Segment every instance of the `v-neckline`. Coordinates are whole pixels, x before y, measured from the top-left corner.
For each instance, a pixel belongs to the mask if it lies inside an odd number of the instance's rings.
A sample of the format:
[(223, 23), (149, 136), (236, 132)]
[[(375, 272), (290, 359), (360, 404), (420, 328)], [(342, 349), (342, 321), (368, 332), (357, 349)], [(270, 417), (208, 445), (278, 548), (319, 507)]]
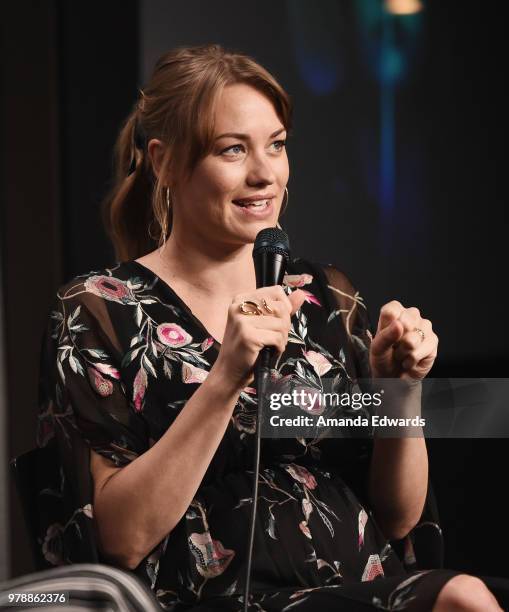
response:
[(207, 336), (213, 340), (213, 344), (218, 351), (222, 345), (207, 329), (200, 319), (196, 316), (188, 305), (176, 292), (170, 285), (151, 269), (135, 260), (131, 260), (125, 263), (132, 264), (137, 268), (144, 272), (146, 276), (149, 275), (158, 281), (158, 283), (170, 293), (174, 299), (187, 314), (197, 327), (201, 329)]
[[(219, 351), (222, 345), (207, 329), (200, 319), (196, 316), (187, 304), (175, 291), (170, 285), (151, 269), (136, 260), (133, 259), (125, 262), (127, 265), (132, 264), (133, 265), (147, 276), (150, 276), (158, 281), (158, 283), (170, 293), (175, 300), (187, 314), (197, 327), (201, 329), (208, 337), (212, 338), (214, 347)], [(291, 260), (288, 262), (286, 274), (292, 274), (289, 269), (292, 265)]]

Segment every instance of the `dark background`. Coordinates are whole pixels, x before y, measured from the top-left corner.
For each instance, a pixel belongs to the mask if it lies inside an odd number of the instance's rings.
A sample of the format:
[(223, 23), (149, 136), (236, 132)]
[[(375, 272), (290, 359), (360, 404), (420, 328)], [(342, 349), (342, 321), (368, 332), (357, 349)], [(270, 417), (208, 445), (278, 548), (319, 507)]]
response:
[[(392, 298), (418, 307), (440, 336), (439, 356), (431, 373), (434, 377), (505, 377), (508, 364), (503, 293), (505, 282), (505, 192), (502, 188), (502, 164), (505, 159), (501, 125), (507, 106), (502, 96), (506, 69), (504, 22), (484, 3), (426, 1), (419, 16), (392, 18), (390, 24), (396, 73), (391, 85), (379, 75), (384, 31), (380, 1), (265, 0), (250, 4), (224, 0), (173, 2), (165, 0), (86, 2), (21, 0), (3, 5), (1, 94), (2, 190), (1, 233), (8, 393), (9, 458), (34, 446), (39, 342), (56, 287), (73, 276), (114, 263), (113, 251), (100, 224), (99, 205), (111, 181), (112, 147), (119, 129), (159, 54), (177, 45), (215, 42), (252, 55), (274, 73), (295, 101), (294, 132), (288, 144), (291, 169), (289, 207), (282, 223), (290, 236), (294, 254), (334, 263), (348, 274), (365, 299), (375, 328), (380, 307)], [(474, 574), (509, 576), (505, 553), (509, 546), (509, 535), (503, 525), (508, 441), (502, 440), (429, 440), (431, 478), (437, 495), (446, 542), (446, 566)], [(27, 574), (32, 568), (17, 501), (11, 490), (11, 575)], [(395, 112), (381, 111), (389, 96)]]

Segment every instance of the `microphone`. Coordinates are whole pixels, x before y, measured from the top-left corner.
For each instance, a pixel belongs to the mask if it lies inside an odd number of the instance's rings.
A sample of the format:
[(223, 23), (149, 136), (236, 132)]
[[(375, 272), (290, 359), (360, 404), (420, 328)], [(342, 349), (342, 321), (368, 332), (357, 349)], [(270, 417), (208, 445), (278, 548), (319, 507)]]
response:
[[(258, 233), (255, 242), (253, 250), (253, 257), (255, 268), (257, 288), (282, 284), (283, 279), (290, 254), (290, 248), (288, 236), (282, 229), (276, 228), (265, 228)], [(269, 369), (270, 360), (276, 350), (272, 347), (264, 347), (260, 353), (255, 370), (262, 368)]]
[[(276, 285), (281, 285), (290, 255), (290, 249), (288, 236), (284, 231), (278, 228), (265, 228), (257, 234), (253, 250), (253, 256), (255, 268), (257, 288)], [(248, 612), (252, 556), (256, 518), (260, 456), (261, 427), (263, 414), (262, 407), (262, 401), (266, 394), (267, 381), (269, 377), (271, 359), (275, 351), (274, 347), (266, 346), (261, 350), (255, 366), (255, 374), (258, 399), (255, 450), (252, 501), (244, 594), (244, 612)]]

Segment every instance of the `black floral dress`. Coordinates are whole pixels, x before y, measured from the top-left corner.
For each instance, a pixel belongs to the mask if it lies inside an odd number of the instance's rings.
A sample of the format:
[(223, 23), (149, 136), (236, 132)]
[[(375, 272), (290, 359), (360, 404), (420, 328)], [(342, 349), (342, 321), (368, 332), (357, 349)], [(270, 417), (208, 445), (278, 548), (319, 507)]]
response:
[[(89, 448), (124, 467), (160, 440), (210, 370), (221, 348), (178, 295), (154, 273), (135, 260), (77, 277), (59, 289), (44, 339), (41, 363), (38, 445), (57, 449), (61, 467), (57, 477), (41, 491), (40, 555), (50, 565), (102, 560), (97, 551), (93, 513), (93, 489), (89, 466)], [(402, 560), (381, 532), (367, 502), (365, 489), (372, 439), (262, 439), (262, 443), (257, 520), (252, 567), (252, 610), (287, 610), (431, 610), (440, 588), (458, 572), (446, 570), (415, 570), (411, 539), (407, 537)], [(256, 386), (246, 387), (240, 395), (221, 443), (188, 509), (177, 525), (134, 571), (153, 589), (162, 607), (169, 610), (241, 610), (251, 502), (257, 399)], [(372, 337), (364, 300), (336, 267), (296, 259), (290, 262), (283, 284), (287, 293), (300, 286), (306, 293), (306, 300), (293, 319), (287, 347), (273, 371), (273, 378), (290, 377), (318, 390), (325, 375), (344, 389), (352, 388), (360, 378), (369, 378), (368, 348)]]

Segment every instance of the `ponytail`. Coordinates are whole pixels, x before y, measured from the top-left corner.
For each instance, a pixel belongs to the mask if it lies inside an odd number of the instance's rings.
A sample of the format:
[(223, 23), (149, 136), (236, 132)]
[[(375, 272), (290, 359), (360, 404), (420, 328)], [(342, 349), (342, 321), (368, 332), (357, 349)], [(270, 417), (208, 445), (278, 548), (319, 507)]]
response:
[(129, 116), (120, 132), (115, 145), (114, 156), (115, 177), (113, 186), (103, 202), (102, 209), (103, 221), (107, 232), (114, 246), (116, 259), (119, 262), (137, 258), (156, 248), (161, 232), (154, 228), (154, 219), (152, 203), (153, 185), (153, 176), (147, 157), (146, 149), (136, 137), (137, 106)]

